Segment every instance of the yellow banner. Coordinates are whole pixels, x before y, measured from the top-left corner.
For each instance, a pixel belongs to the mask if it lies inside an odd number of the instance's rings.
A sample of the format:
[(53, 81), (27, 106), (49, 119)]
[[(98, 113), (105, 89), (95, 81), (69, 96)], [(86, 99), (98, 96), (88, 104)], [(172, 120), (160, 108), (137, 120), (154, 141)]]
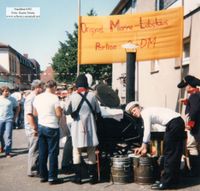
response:
[(122, 48), (122, 44), (131, 43), (138, 45), (137, 52), (137, 61), (148, 60), (152, 60), (165, 58), (178, 57), (182, 56), (183, 21), (183, 7), (179, 8), (175, 8), (161, 11), (151, 12), (140, 14), (110, 16), (83, 16), (79, 18), (79, 28), (78, 51), (78, 56), (79, 64), (106, 64), (120, 62), (125, 62), (126, 58), (126, 54), (125, 49)]

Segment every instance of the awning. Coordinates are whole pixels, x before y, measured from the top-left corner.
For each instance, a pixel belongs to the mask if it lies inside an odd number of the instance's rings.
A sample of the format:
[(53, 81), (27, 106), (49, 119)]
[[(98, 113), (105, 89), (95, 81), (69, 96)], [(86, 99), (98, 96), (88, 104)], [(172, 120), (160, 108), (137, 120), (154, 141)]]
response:
[(0, 82), (0, 88), (4, 86), (8, 86), (10, 89), (14, 89), (15, 87), (13, 86), (15, 85), (9, 82)]

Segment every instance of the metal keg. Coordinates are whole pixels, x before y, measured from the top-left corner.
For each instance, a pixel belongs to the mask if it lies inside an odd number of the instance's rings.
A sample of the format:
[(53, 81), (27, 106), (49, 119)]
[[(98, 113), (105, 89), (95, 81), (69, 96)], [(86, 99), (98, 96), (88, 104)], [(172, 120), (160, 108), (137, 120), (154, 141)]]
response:
[(150, 184), (154, 182), (155, 180), (155, 174), (154, 158), (146, 156), (147, 157), (133, 157), (133, 162), (134, 180), (136, 183), (143, 184)]
[(117, 184), (123, 184), (131, 182), (132, 170), (131, 159), (127, 156), (122, 155), (119, 155), (112, 157), (111, 162), (112, 162), (111, 169), (111, 177), (113, 182)]

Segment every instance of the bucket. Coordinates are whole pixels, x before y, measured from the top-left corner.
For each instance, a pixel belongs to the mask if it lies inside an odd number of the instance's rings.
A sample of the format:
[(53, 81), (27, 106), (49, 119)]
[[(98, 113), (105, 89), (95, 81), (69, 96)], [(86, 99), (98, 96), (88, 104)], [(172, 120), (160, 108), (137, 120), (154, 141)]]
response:
[(132, 178), (131, 179), (132, 174), (132, 170), (131, 161), (129, 157), (122, 155), (116, 155), (118, 156), (114, 156), (111, 160), (112, 164), (111, 171), (111, 177), (113, 182), (117, 184), (123, 184), (130, 183)]
[(155, 163), (154, 158), (150, 157), (133, 157), (133, 172), (134, 182), (141, 184), (150, 184), (154, 182), (155, 180)]

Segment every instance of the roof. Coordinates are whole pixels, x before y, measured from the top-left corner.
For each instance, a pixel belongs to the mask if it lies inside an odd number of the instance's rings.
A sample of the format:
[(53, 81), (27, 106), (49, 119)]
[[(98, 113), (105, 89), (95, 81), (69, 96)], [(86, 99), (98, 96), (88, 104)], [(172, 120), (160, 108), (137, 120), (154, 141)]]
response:
[(33, 68), (34, 66), (31, 60), (30, 60), (21, 54), (9, 45), (5, 44), (4, 45), (1, 41), (0, 43), (0, 48), (6, 48), (11, 51), (14, 52), (19, 59), (21, 64), (22, 64), (28, 67)]
[(0, 48), (8, 48), (10, 46), (8, 45), (4, 44), (0, 42)]

